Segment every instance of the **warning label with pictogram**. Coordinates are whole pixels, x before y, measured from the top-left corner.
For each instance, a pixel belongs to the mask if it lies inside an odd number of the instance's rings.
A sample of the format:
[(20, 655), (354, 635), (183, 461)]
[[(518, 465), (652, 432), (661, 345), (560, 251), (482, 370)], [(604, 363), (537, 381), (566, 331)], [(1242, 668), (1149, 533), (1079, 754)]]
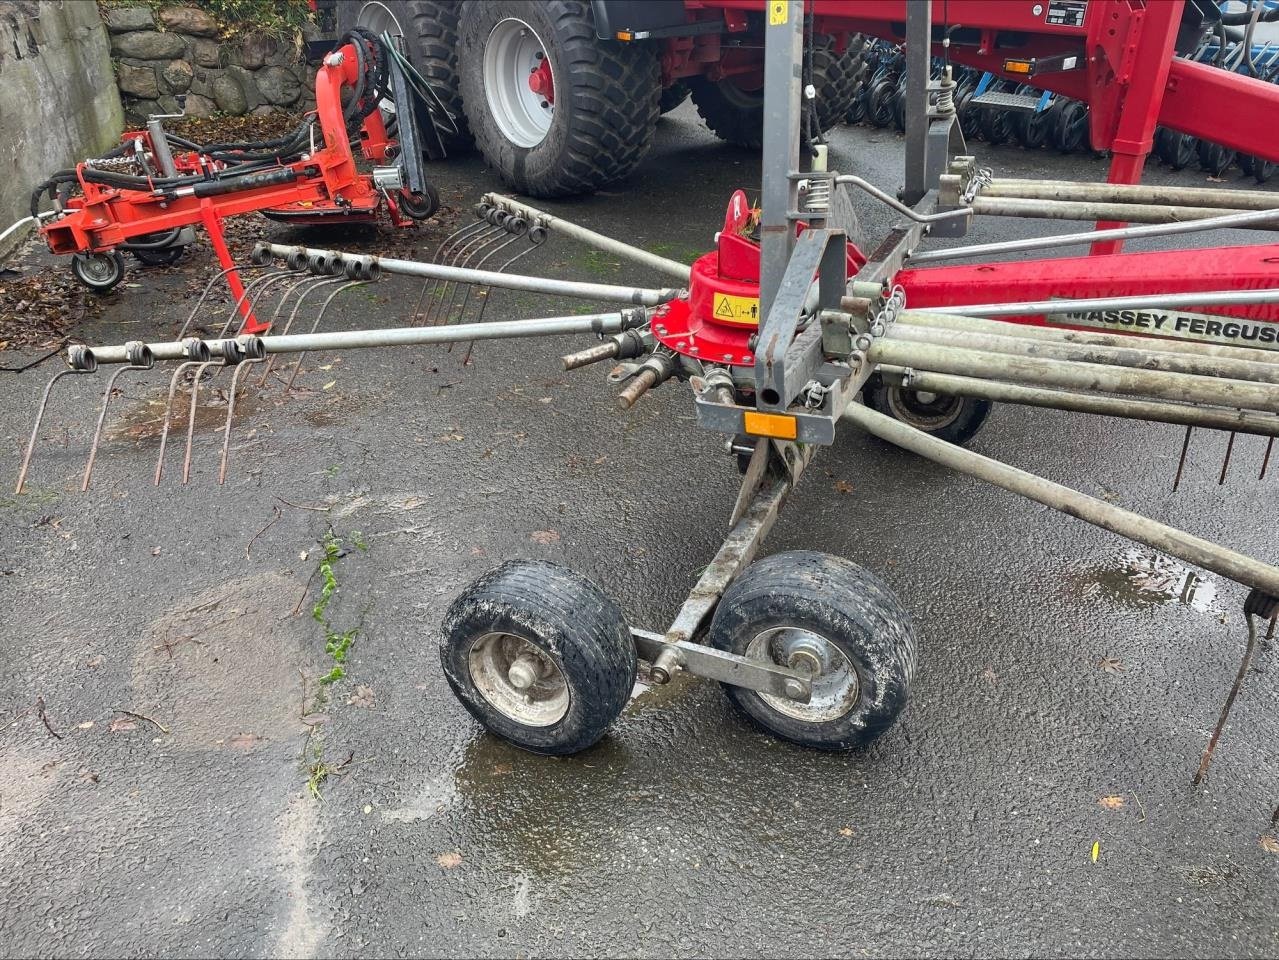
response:
[(746, 324), (759, 324), (759, 299), (755, 298), (723, 294), (716, 294), (714, 298), (713, 313), (714, 319)]
[(769, 4), (769, 24), (775, 26), (787, 24), (789, 17), (789, 0), (772, 0)]

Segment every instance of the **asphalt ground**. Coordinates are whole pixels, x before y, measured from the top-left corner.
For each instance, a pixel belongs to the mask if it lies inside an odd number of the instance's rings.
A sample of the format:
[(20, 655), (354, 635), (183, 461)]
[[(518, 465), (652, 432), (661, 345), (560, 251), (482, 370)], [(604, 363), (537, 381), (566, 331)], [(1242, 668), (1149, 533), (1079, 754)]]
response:
[[(738, 478), (719, 438), (696, 428), (687, 387), (667, 384), (621, 415), (600, 369), (562, 374), (556, 358), (583, 340), (479, 343), (468, 367), (461, 349), (405, 349), (310, 355), (291, 395), (277, 378), (240, 398), (226, 486), (215, 483), (224, 405), (198, 416), (191, 484), (180, 484), (181, 431), (159, 488), (152, 484), (165, 375), (122, 379), (90, 492), (77, 488), (103, 378), (72, 378), (50, 409), (26, 494), (0, 496), (0, 955), (578, 956), (809, 955), (834, 956), (1273, 956), (1279, 953), (1279, 861), (1273, 817), (1279, 804), (1279, 694), (1274, 647), (1259, 650), (1204, 788), (1189, 785), (1244, 646), (1243, 588), (1207, 575), (1184, 601), (1185, 568), (1112, 536), (849, 431), (813, 462), (765, 550), (822, 549), (869, 566), (898, 593), (918, 626), (921, 664), (910, 708), (870, 751), (836, 756), (797, 749), (748, 727), (713, 684), (689, 680), (640, 692), (604, 742), (572, 760), (534, 757), (484, 734), (453, 698), (438, 667), (437, 630), (445, 607), (471, 579), (510, 557), (539, 557), (575, 567), (617, 598), (637, 626), (662, 629), (720, 542)], [(973, 448), (1275, 562), (1275, 481), (1257, 482), (1263, 441), (1239, 437), (1228, 484), (1217, 484), (1225, 436), (1198, 431), (1180, 492), (1171, 493), (1181, 429), (1000, 405)], [(715, 142), (686, 105), (662, 123), (652, 156), (626, 185), (587, 199), (545, 205), (588, 226), (681, 259), (707, 249), (732, 189), (758, 187), (757, 159)], [(81, 335), (91, 343), (172, 336), (207, 262), (202, 250), (175, 268), (136, 272)], [(832, 135), (832, 165), (896, 189), (903, 141), (888, 131), (842, 128)], [(0, 378), (0, 475), (12, 482), (47, 366)], [(338, 297), (325, 329), (402, 324), (419, 288), (394, 279)], [(661, 279), (558, 239), (526, 260), (542, 275), (646, 283)], [(976, 146), (1001, 174), (1103, 179), (1103, 160)], [(454, 213), (419, 238), (423, 257), (496, 179), (473, 157), (437, 171)], [(498, 291), (487, 319), (557, 314), (582, 305)], [(1008, 220), (980, 223), (973, 241), (1058, 232), (1062, 225)], [(328, 631), (313, 618), (327, 536), (336, 544)], [(358, 630), (341, 679), (327, 686), (326, 634)], [(1147, 181), (1201, 185), (1203, 174), (1151, 169)], [(866, 234), (883, 235), (885, 211), (862, 205)], [(379, 248), (378, 237), (325, 238), (325, 244)]]

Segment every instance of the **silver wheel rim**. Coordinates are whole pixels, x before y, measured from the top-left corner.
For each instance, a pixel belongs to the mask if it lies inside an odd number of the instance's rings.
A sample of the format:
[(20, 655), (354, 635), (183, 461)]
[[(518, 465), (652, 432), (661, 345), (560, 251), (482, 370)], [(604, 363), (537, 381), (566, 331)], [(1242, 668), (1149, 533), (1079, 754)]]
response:
[(483, 698), (502, 714), (522, 725), (533, 727), (546, 727), (555, 724), (567, 714), (570, 701), (570, 692), (563, 673), (553, 659), (539, 647), (521, 637), (505, 633), (491, 633), (482, 636), (473, 643), (468, 654), (468, 666), (472, 682)]
[(796, 627), (775, 627), (758, 634), (748, 643), (746, 657), (810, 673), (812, 695), (808, 704), (760, 692), (759, 697), (775, 711), (790, 718), (813, 723), (828, 722), (844, 716), (854, 708), (860, 695), (860, 681), (851, 661), (837, 645), (816, 632)]
[(112, 279), (116, 270), (116, 264), (112, 256), (101, 254), (86, 254), (80, 261), (80, 269), (83, 276), (92, 283), (105, 284)]
[(896, 419), (926, 431), (935, 432), (953, 424), (961, 415), (963, 408), (963, 399), (956, 396), (947, 396), (925, 391), (918, 391), (897, 387), (888, 389), (886, 400), (891, 414)]
[[(525, 22), (516, 18), (509, 18), (499, 22), (490, 33), (484, 52), (484, 87), (490, 113), (503, 136), (514, 145), (524, 148), (534, 148), (546, 138), (554, 119), (554, 103), (531, 89), (529, 82), (530, 76), (539, 69), (546, 56), (546, 49), (537, 33)], [(560, 80), (551, 65), (552, 84), (558, 88)]]
[[(379, 0), (367, 0), (361, 7), (356, 18), (356, 25), (372, 32), (380, 38), (385, 32), (394, 37), (404, 38), (404, 32), (399, 20), (389, 8)], [(384, 123), (388, 123), (395, 117), (396, 107), (392, 100), (384, 98), (379, 103), (379, 108), (384, 118)]]

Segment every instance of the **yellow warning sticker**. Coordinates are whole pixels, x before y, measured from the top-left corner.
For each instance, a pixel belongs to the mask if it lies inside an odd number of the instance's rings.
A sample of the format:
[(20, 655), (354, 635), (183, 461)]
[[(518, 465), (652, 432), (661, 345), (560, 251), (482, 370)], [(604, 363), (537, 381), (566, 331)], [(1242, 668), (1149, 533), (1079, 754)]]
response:
[(759, 319), (759, 298), (754, 298), (723, 294), (716, 294), (714, 298), (713, 311), (713, 319), (749, 325), (758, 325)]
[(769, 24), (773, 26), (783, 25), (788, 23), (790, 0), (770, 0), (769, 7)]

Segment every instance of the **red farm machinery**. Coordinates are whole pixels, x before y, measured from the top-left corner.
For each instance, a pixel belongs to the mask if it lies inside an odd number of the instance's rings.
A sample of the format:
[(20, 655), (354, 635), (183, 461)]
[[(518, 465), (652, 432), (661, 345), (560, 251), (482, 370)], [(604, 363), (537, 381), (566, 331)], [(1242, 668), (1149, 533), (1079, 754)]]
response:
[[(1261, 622), (1279, 612), (1279, 568), (964, 448), (996, 401), (1183, 425), (1187, 452), (1195, 428), (1268, 436), (1263, 478), (1279, 428), (1279, 244), (1120, 253), (1122, 242), (1233, 228), (1273, 229), (1279, 209), (1272, 193), (1224, 188), (1151, 188), (1137, 182), (1157, 126), (1220, 138), (1251, 155), (1279, 161), (1279, 90), (1261, 81), (1178, 60), (1175, 53), (1213, 24), (1214, 6), (1134, 0), (935, 0), (688, 0), (666, 3), (494, 2), (463, 4), (372, 2), (338, 8), (380, 34), (400, 37), (462, 137), (468, 127), (491, 165), (518, 190), (551, 194), (594, 187), (635, 167), (666, 91), (687, 83), (706, 116), (706, 85), (732, 82), (742, 114), (756, 117), (763, 160), (759, 205), (735, 193), (710, 251), (689, 266), (601, 235), (507, 196), (491, 193), (426, 262), (262, 242), (242, 268), (283, 289), (273, 317), (296, 301), (283, 328), (117, 345), (74, 347), (44, 395), (21, 474), (25, 478), (54, 382), (116, 364), (98, 413), (99, 437), (119, 375), (175, 362), (168, 392), (190, 390), (192, 424), (202, 382), (229, 370), (230, 397), (219, 477), (224, 478), (237, 389), (283, 354), (572, 334), (595, 336), (596, 342), (563, 358), (566, 370), (611, 360), (623, 410), (666, 381), (687, 382), (699, 426), (722, 434), (744, 477), (725, 538), (666, 631), (633, 629), (601, 588), (570, 571), (542, 563), (510, 562), (470, 585), (453, 604), (442, 627), (441, 662), (457, 697), (490, 730), (534, 752), (569, 754), (595, 743), (627, 702), (640, 660), (656, 684), (681, 671), (719, 681), (743, 713), (772, 734), (824, 750), (864, 746), (890, 728), (906, 702), (917, 659), (914, 629), (900, 604), (874, 575), (847, 560), (805, 551), (752, 560), (811, 459), (845, 424), (1246, 586), (1248, 639), (1238, 689)], [(951, 60), (1054, 89), (1088, 104), (1093, 146), (1112, 153), (1110, 184), (998, 178), (969, 154), (956, 120)], [(904, 42), (908, 61), (905, 183), (896, 196), (831, 165), (823, 140), (822, 67), (870, 34)], [(290, 331), (303, 296), (401, 277), (424, 285), (404, 298), (406, 325), (390, 329), (325, 330)], [(506, 269), (552, 237), (588, 244), (664, 277), (665, 287), (599, 284)], [(517, 320), (484, 320), (485, 286), (607, 302), (603, 312)], [(1101, 227), (1035, 238), (956, 246), (977, 216), (1097, 221)], [(893, 227), (867, 244), (859, 234), (857, 202), (890, 207)], [(1231, 101), (1234, 122), (1223, 132), (1207, 104)], [(1072, 247), (1089, 255), (1041, 258), (1042, 252)], [(1199, 768), (1202, 776), (1225, 720), (1225, 711)], [(183, 481), (190, 475), (192, 440), (188, 426)], [(624, 104), (602, 75), (628, 86)], [(81, 483), (89, 487), (97, 435)]]

